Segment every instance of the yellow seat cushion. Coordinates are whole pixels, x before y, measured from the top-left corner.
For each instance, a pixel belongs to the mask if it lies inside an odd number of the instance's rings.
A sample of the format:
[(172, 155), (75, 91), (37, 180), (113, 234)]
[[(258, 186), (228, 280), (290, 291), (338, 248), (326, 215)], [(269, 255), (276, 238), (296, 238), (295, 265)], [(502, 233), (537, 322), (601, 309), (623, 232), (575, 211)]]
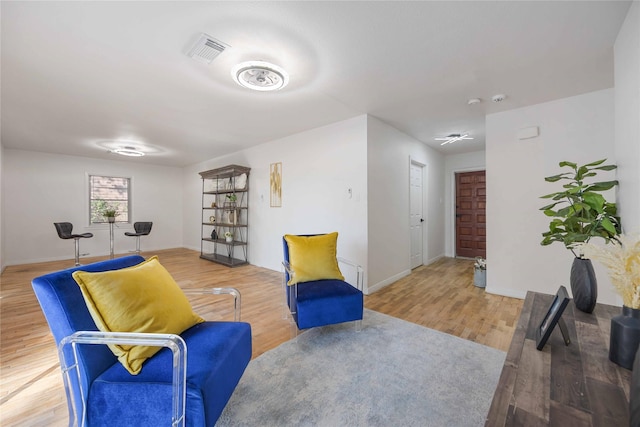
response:
[[(99, 330), (105, 332), (125, 332), (178, 334), (204, 320), (194, 313), (187, 298), (169, 273), (160, 263), (156, 255), (138, 265), (117, 270), (101, 272), (75, 271), (72, 276), (79, 286), (90, 313)], [(126, 369), (134, 376), (139, 373), (145, 360), (159, 351), (161, 347), (109, 345), (111, 350)]]
[(337, 242), (338, 232), (328, 233), (329, 234), (310, 236), (284, 235), (288, 247), (290, 268), (295, 273), (288, 283), (290, 285), (297, 283), (327, 279), (345, 280), (339, 268), (337, 258)]

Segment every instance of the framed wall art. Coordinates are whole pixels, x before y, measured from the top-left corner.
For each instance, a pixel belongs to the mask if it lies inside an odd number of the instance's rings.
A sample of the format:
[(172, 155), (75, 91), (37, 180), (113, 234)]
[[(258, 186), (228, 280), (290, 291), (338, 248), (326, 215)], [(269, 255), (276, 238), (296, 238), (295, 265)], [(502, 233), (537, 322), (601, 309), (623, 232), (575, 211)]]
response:
[(282, 207), (282, 162), (272, 163), (270, 166), (270, 207)]

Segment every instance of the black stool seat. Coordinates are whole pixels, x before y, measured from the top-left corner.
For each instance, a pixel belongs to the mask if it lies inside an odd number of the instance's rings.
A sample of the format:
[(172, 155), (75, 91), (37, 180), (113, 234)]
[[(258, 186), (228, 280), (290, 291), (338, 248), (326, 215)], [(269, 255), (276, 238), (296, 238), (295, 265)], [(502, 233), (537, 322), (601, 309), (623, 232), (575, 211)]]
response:
[(75, 265), (79, 267), (79, 242), (78, 244), (80, 238), (89, 238), (94, 237), (92, 233), (73, 234), (73, 225), (69, 222), (60, 222), (58, 223), (54, 223), (58, 236), (62, 239), (74, 239), (75, 243)]
[(60, 238), (63, 239), (92, 238), (93, 234), (88, 232), (80, 234), (72, 234), (73, 225), (68, 222), (61, 222), (59, 223), (54, 223), (54, 225)]
[(135, 222), (134, 224), (134, 228), (135, 232), (125, 232), (124, 234), (127, 236), (142, 236), (150, 234), (153, 222)]
[(134, 222), (134, 228), (135, 232), (124, 232), (125, 236), (136, 237), (136, 249), (135, 253), (140, 254), (140, 236), (144, 236), (149, 235), (153, 224), (153, 222)]
[(87, 233), (77, 234), (73, 234), (63, 235), (59, 233), (59, 237), (63, 239), (68, 239), (85, 238), (89, 238), (93, 237), (93, 234), (88, 232)]

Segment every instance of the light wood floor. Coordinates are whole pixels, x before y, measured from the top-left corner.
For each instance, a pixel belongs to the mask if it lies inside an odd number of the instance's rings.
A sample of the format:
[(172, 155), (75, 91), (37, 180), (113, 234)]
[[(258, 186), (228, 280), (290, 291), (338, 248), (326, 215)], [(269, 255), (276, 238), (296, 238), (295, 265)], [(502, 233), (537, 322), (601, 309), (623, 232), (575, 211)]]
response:
[[(62, 426), (68, 423), (67, 410), (54, 342), (31, 288), (30, 281), (36, 276), (71, 266), (72, 260), (7, 267), (0, 277), (0, 426)], [(506, 351), (512, 336), (522, 305), (522, 301), (488, 294), (472, 285), (472, 261), (445, 258), (429, 266), (423, 266), (414, 270), (411, 275), (365, 298), (365, 306), (370, 309)], [(250, 265), (231, 269), (200, 259), (197, 252), (185, 249), (157, 251), (161, 261), (183, 288), (218, 287), (226, 286), (238, 288), (242, 295), (242, 320), (251, 323), (253, 336), (253, 358), (290, 339), (289, 321), (282, 319), (280, 273)], [(209, 296), (192, 298), (193, 309), (208, 320), (230, 319), (232, 315), (231, 304), (223, 298)], [(84, 258), (84, 264), (105, 258)]]

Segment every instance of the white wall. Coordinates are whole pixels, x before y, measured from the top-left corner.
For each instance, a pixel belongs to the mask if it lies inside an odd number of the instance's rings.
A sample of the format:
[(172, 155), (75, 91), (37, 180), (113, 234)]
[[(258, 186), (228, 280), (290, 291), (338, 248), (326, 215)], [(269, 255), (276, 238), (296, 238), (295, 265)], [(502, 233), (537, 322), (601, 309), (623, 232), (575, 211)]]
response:
[[(339, 231), (338, 254), (367, 267), (367, 212), (366, 115), (358, 117), (297, 134), (185, 168), (183, 175), (184, 199), (183, 204), (185, 246), (200, 250), (201, 232), (201, 197), (202, 183), (198, 172), (232, 164), (251, 167), (249, 205), (249, 260), (251, 264), (280, 271), (282, 258), (282, 235), (287, 234), (307, 234)], [(282, 162), (282, 207), (271, 208), (269, 198), (269, 165), (276, 162)], [(353, 198), (348, 197), (348, 188), (353, 190)]]
[(615, 75), (615, 150), (618, 167), (617, 176), (620, 183), (618, 192), (620, 208), (624, 231), (632, 233), (640, 232), (640, 2), (635, 1), (631, 7), (616, 40), (614, 51)]
[(425, 165), (426, 172), (423, 184), (424, 190), (423, 201), (425, 218), (423, 254), (423, 260), (426, 265), (444, 255), (443, 180), (443, 156), (423, 143), (399, 131), (376, 118), (369, 116), (367, 130), (368, 148), (367, 153), (368, 173), (368, 192), (369, 292), (377, 290), (410, 273), (409, 186), (409, 175), (410, 159)]
[[(3, 209), (4, 203), (4, 192), (2, 184), (3, 170), (3, 151), (4, 151), (1, 139), (1, 124), (2, 120), (0, 120), (0, 272), (1, 274), (6, 265), (5, 260), (3, 232), (4, 228), (4, 219), (3, 221), (4, 213)], [(0, 118), (2, 117), (1, 112), (1, 102), (0, 105)], [(0, 74), (0, 82), (1, 80), (1, 72)], [(1, 14), (1, 7), (0, 9), (0, 16)]]
[(0, 140), (0, 274), (4, 269), (5, 265), (4, 244), (3, 234), (4, 226), (4, 201), (4, 190), (2, 185), (3, 181), (3, 159), (4, 149)]
[[(155, 250), (182, 246), (182, 169), (162, 166), (141, 165), (131, 161), (108, 161), (88, 158), (5, 149), (3, 157), (3, 182), (4, 214), (2, 220), (5, 227), (2, 239), (5, 243), (4, 264), (9, 265), (73, 258), (73, 240), (59, 240), (52, 222), (68, 221), (74, 223), (74, 232), (92, 232), (95, 237), (81, 240), (80, 246), (81, 252), (89, 252), (92, 256), (109, 255), (109, 235), (107, 225), (88, 227), (88, 194), (87, 173), (132, 177), (133, 221), (154, 221), (152, 233), (141, 240), (142, 250)], [(135, 249), (135, 238), (124, 236), (124, 232), (133, 230), (131, 226), (119, 226), (115, 232), (115, 253), (120, 254)]]
[[(544, 247), (540, 245), (541, 235), (548, 227), (549, 221), (539, 209), (546, 201), (538, 197), (555, 191), (557, 187), (544, 181), (544, 177), (559, 173), (558, 163), (564, 159), (581, 164), (607, 157), (610, 163), (615, 163), (612, 137), (614, 129), (613, 106), (613, 89), (607, 89), (519, 109), (488, 115), (486, 123), (487, 219), (487, 292), (523, 298), (528, 289), (551, 294), (556, 292), (559, 285), (568, 286), (570, 268), (573, 255), (558, 242)], [(598, 302), (614, 304), (619, 303), (604, 269), (594, 262), (599, 283)], [(540, 137), (519, 141), (516, 136), (519, 129), (539, 125)], [(610, 172), (602, 174), (602, 178), (614, 178)], [(616, 195), (611, 194), (606, 197), (613, 202)]]
[(444, 179), (445, 190), (444, 209), (445, 239), (445, 254), (449, 257), (455, 257), (455, 172), (463, 172), (485, 170), (486, 166), (485, 155), (485, 150), (445, 156)]

